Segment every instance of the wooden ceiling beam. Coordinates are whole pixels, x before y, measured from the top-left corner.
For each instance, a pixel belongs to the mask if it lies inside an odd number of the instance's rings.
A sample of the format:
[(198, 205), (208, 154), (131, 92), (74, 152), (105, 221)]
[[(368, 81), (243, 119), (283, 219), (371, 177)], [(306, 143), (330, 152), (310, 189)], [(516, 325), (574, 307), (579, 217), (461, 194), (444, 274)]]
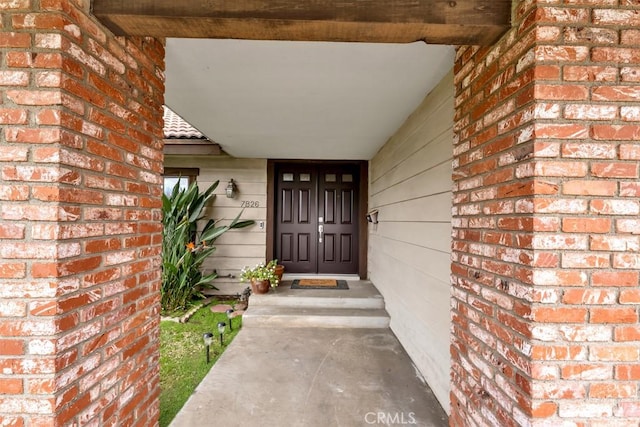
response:
[(466, 44), (489, 45), (502, 35), (510, 26), (511, 0), (317, 0), (213, 0), (191, 1), (169, 0), (92, 0), (92, 12), (102, 23), (117, 35), (199, 38), (221, 38), (263, 40), (322, 41), (405, 43), (417, 41), (439, 44)]

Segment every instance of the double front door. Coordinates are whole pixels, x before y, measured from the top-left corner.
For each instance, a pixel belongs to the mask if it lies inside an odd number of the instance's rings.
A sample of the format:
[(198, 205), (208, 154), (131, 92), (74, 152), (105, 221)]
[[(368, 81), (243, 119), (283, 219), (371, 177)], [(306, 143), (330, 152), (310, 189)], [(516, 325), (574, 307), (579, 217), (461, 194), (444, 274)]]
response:
[(346, 274), (358, 273), (358, 224), (359, 208), (358, 204), (359, 174), (359, 165), (280, 164), (275, 168), (276, 180), (276, 230), (275, 247), (276, 257), (289, 273)]

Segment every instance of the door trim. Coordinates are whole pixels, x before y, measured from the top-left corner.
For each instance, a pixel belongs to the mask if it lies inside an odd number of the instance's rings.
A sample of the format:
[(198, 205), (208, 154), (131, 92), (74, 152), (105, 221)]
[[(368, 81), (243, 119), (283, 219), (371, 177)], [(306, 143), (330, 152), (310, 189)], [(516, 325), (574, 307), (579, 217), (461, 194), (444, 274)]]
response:
[(368, 224), (366, 220), (366, 214), (368, 211), (368, 161), (308, 160), (286, 160), (268, 159), (267, 164), (267, 207), (266, 230), (267, 235), (266, 250), (266, 259), (269, 260), (275, 258), (275, 216), (276, 186), (275, 173), (276, 165), (285, 164), (293, 164), (346, 165), (356, 165), (359, 170), (360, 183), (359, 192), (359, 203), (360, 209), (358, 221), (358, 237), (359, 241), (358, 256), (358, 274), (361, 280), (367, 279), (368, 229)]

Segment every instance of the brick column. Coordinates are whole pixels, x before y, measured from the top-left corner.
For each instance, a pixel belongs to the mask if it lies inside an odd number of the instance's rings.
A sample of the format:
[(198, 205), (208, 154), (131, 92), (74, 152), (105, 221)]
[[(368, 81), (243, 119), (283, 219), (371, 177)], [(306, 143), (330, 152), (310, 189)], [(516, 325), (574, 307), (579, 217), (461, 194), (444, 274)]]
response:
[(491, 48), (459, 47), (456, 66), (456, 134), (454, 168), (454, 227), (452, 277), (452, 425), (495, 425), (636, 426), (640, 411), (638, 391), (640, 383), (640, 329), (638, 325), (640, 250), (639, 196), (640, 118), (640, 3), (630, 0), (552, 1), (518, 1), (512, 30)]
[(156, 425), (158, 412), (158, 341), (159, 305), (160, 205), (162, 160), (163, 44), (153, 39), (114, 38), (86, 13), (88, 0), (13, 0), (0, 2), (0, 392), (0, 426), (39, 426), (76, 424), (107, 425)]

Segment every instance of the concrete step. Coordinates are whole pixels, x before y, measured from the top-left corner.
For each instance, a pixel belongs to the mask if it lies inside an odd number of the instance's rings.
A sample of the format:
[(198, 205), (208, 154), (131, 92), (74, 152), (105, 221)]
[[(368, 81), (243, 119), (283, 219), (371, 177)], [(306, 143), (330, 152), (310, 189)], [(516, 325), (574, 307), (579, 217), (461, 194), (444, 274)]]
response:
[(249, 300), (249, 307), (243, 316), (243, 327), (290, 327), (361, 328), (387, 328), (389, 324), (389, 317), (384, 308), (384, 299), (370, 281), (348, 281), (349, 289), (342, 290), (332, 289), (291, 289), (291, 281), (285, 280), (280, 286), (262, 295), (252, 294)]
[(389, 317), (386, 311), (380, 308), (370, 309), (348, 308), (304, 307), (298, 307), (255, 305), (252, 297), (249, 308), (243, 315), (243, 327), (311, 327), (334, 328), (387, 328), (389, 324)]
[(349, 290), (304, 289), (292, 290), (290, 282), (285, 282), (280, 286), (262, 295), (253, 294), (250, 298), (250, 307), (269, 306), (307, 308), (333, 308), (356, 309), (384, 309), (384, 299), (370, 281), (349, 281)]
[(250, 306), (255, 307), (287, 307), (310, 308), (321, 308), (328, 307), (350, 309), (384, 309), (384, 299), (380, 296), (367, 298), (363, 298), (344, 296), (318, 296), (314, 297), (296, 296), (289, 295), (287, 296), (280, 296), (274, 293), (262, 295), (252, 295), (250, 298)]

